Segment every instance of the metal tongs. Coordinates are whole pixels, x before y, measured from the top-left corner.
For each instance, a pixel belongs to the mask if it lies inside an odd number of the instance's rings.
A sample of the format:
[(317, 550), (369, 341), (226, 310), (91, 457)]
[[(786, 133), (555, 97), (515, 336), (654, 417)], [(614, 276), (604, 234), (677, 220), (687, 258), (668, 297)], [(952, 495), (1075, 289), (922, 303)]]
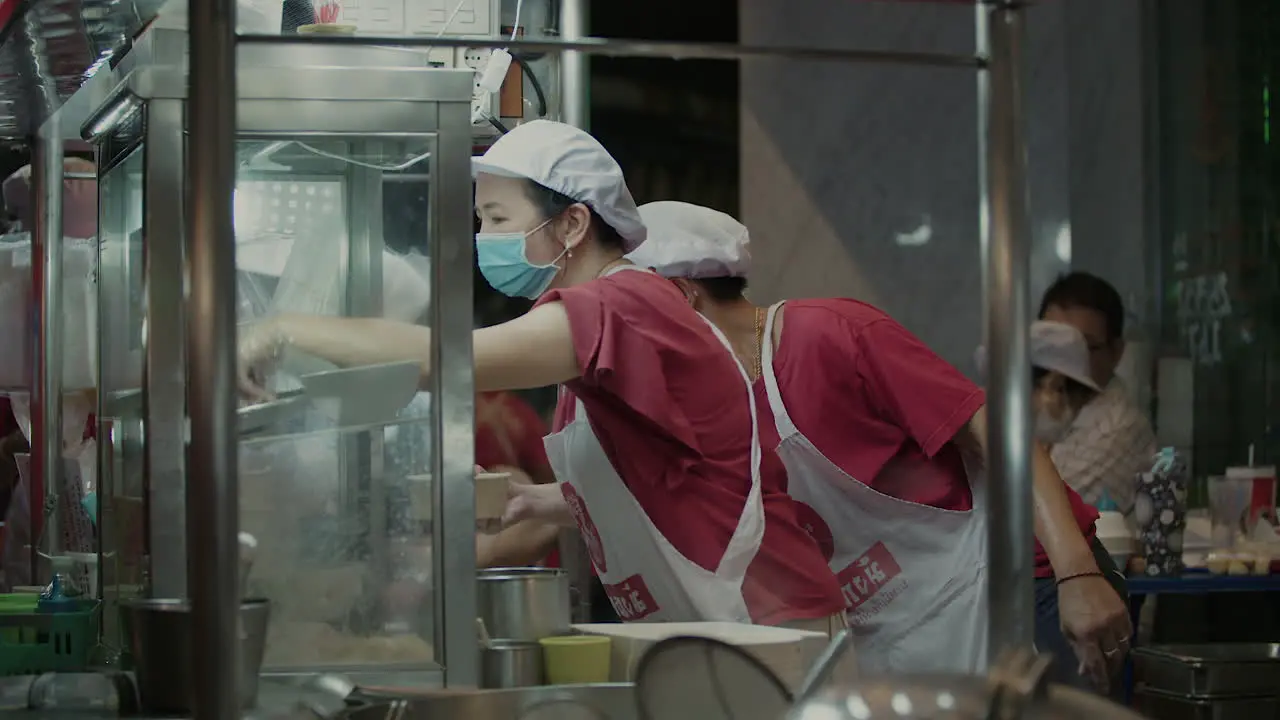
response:
[(330, 720), (353, 708), (369, 707), (376, 702), (387, 702), (387, 710), (383, 720), (402, 720), (409, 707), (409, 701), (402, 698), (393, 698), (375, 697), (368, 694), (348, 678), (335, 674), (321, 674), (306, 677), (300, 685), (311, 696), (297, 703), (295, 716), (301, 713), (303, 717), (318, 718), (322, 720)]
[(812, 697), (815, 693), (829, 682), (836, 668), (841, 660), (853, 646), (853, 634), (851, 628), (845, 628), (836, 634), (822, 654), (812, 666), (794, 696), (793, 705), (798, 706)]

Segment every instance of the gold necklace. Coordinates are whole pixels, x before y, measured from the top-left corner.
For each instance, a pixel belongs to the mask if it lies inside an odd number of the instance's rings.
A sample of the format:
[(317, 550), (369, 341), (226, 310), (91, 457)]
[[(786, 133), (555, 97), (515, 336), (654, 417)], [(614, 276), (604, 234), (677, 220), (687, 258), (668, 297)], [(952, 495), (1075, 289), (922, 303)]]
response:
[(616, 267), (619, 267), (629, 262), (625, 257), (623, 258), (618, 258), (607, 263), (600, 269), (596, 276), (597, 279), (606, 275), (611, 270)]

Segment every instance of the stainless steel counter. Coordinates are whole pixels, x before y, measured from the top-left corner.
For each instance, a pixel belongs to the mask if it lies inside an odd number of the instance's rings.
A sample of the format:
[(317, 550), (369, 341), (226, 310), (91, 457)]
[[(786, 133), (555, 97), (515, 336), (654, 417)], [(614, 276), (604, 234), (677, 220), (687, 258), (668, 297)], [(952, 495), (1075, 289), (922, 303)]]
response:
[[(33, 709), (29, 705), (34, 676), (0, 678), (0, 712), (7, 718), (33, 720), (94, 720), (123, 717), (144, 718), (151, 720), (186, 720), (175, 716), (156, 716), (122, 713), (115, 693), (105, 676), (66, 675), (54, 677), (52, 690), (45, 684), (45, 691), (36, 695), (58, 702), (59, 707), (51, 707), (48, 701), (41, 707)], [(257, 720), (288, 717), (304, 704), (321, 702), (330, 707), (335, 700), (321, 691), (303, 687), (298, 678), (264, 676), (260, 684), (257, 707), (243, 716)], [(440, 688), (440, 677), (435, 675), (434, 682), (421, 689), (430, 690)], [(49, 682), (50, 676), (40, 679), (41, 685)], [(422, 673), (415, 673), (414, 677), (421, 683)], [(395, 677), (388, 677), (387, 682), (393, 681)]]

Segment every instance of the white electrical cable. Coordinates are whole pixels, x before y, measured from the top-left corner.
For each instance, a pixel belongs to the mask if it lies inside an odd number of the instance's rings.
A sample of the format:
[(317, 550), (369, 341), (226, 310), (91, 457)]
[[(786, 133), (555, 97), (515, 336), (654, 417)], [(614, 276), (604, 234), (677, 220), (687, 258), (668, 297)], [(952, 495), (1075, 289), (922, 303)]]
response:
[[(267, 158), (291, 145), (295, 145), (315, 155), (355, 166), (386, 172), (401, 172), (430, 157), (432, 152), (428, 152), (413, 156), (401, 163), (385, 166), (358, 160), (338, 154), (322, 150), (300, 141), (283, 141), (274, 144), (264, 152), (259, 154)], [(244, 162), (241, 167), (250, 167), (250, 163)]]
[(519, 29), (523, 0), (517, 0), (513, 25), (513, 29), (511, 34), (510, 41), (516, 41)]
[(361, 167), (387, 172), (399, 172), (407, 169), (431, 156), (431, 152), (422, 153), (396, 165), (382, 166), (357, 160), (321, 150), (302, 142), (294, 141), (296, 145), (316, 155)]
[(436, 37), (440, 38), (445, 35), (460, 12), (462, 8), (466, 5), (469, 0), (459, 0), (459, 1), (447, 19), (444, 25), (439, 32)]

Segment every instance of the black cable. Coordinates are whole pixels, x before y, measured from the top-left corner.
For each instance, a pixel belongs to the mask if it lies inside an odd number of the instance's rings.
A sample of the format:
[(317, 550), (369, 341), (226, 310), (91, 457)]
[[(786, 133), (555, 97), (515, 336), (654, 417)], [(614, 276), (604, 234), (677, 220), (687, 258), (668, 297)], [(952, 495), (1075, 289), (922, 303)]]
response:
[(509, 130), (499, 119), (490, 114), (486, 114), (486, 120), (501, 134), (505, 135)]
[(518, 65), (529, 80), (537, 99), (537, 118), (544, 118), (547, 116), (548, 108), (547, 100), (543, 89), (539, 80), (528, 62), (524, 58), (517, 54), (512, 54), (512, 58)]

